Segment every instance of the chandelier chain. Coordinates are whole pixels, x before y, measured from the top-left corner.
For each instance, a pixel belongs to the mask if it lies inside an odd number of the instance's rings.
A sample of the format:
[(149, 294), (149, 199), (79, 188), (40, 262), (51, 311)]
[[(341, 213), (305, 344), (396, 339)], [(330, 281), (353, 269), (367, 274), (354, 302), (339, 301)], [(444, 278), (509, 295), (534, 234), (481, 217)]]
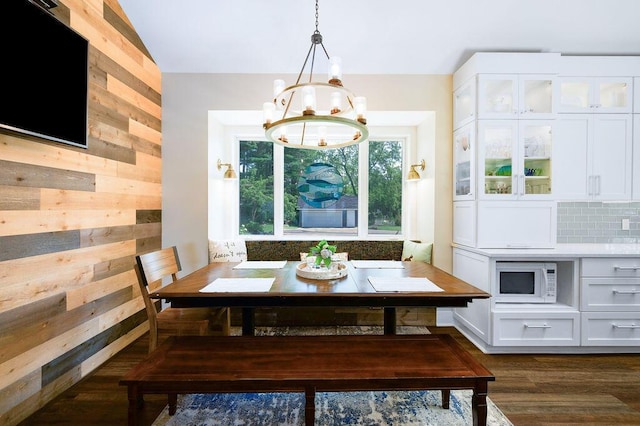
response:
[(315, 32), (318, 33), (319, 33), (319, 28), (318, 30), (319, 24), (319, 9), (318, 0), (316, 0), (315, 5), (315, 28), (316, 28)]

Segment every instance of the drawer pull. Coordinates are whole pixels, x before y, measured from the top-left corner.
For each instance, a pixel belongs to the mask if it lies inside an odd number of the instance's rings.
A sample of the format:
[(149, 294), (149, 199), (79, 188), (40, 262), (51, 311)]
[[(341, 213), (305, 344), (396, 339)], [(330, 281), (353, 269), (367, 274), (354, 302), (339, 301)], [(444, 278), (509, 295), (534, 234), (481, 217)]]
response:
[(633, 295), (636, 294), (640, 294), (640, 290), (615, 290), (615, 288), (612, 292), (614, 293), (612, 294), (622, 294), (620, 295), (629, 294)]
[(546, 329), (551, 328), (551, 326), (546, 324), (546, 323), (542, 325), (530, 325), (525, 323), (524, 326), (526, 328)]
[(613, 328), (626, 329), (636, 329), (640, 328), (640, 325), (633, 324), (629, 325), (618, 325), (614, 323), (612, 324)]
[(619, 271), (635, 271), (640, 270), (640, 266), (631, 266), (627, 267), (623, 266), (614, 266), (614, 270)]

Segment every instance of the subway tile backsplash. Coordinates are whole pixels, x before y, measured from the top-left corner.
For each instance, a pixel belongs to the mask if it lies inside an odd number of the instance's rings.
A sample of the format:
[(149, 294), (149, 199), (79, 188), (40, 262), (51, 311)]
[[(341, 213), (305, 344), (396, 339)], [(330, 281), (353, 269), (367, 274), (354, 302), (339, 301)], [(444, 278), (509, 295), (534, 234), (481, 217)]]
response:
[[(593, 243), (640, 243), (640, 202), (559, 202), (557, 212), (558, 219), (557, 228), (557, 243), (578, 243), (582, 244)], [(629, 219), (629, 230), (623, 229), (623, 219)]]

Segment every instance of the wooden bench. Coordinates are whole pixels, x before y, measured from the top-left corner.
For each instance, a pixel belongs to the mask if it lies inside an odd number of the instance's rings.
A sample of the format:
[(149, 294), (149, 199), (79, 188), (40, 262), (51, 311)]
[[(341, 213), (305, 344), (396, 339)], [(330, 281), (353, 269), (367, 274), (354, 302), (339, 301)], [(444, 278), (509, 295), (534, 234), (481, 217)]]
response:
[(448, 408), (451, 389), (472, 389), (473, 425), (486, 425), (488, 381), (495, 380), (494, 376), (457, 343), (450, 335), (429, 335), (394, 335), (268, 336), (189, 336), (171, 337), (147, 358), (123, 377), (119, 383), (128, 387), (129, 425), (137, 425), (137, 412), (142, 403), (144, 394), (168, 394), (169, 414), (175, 414), (178, 394), (254, 392), (305, 392), (305, 425), (315, 424), (315, 392), (345, 391), (418, 390), (442, 390), (443, 408)]

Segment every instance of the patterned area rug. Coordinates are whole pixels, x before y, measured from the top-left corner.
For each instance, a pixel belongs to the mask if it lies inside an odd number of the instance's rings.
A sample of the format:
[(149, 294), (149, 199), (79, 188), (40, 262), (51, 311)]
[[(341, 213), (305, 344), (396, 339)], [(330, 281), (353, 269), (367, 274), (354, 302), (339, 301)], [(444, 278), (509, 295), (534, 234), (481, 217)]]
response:
[[(468, 390), (451, 391), (450, 409), (446, 410), (441, 407), (441, 391), (336, 392), (317, 392), (316, 397), (316, 425), (329, 426), (348, 425), (387, 426), (415, 425), (460, 426), (472, 425), (471, 398), (472, 392)], [(235, 394), (209, 394), (179, 395), (176, 415), (169, 416), (167, 406), (154, 422), (152, 426), (283, 426), (304, 425), (304, 393), (239, 393)], [(256, 327), (256, 335), (317, 335), (340, 334), (383, 334), (382, 326), (358, 326), (351, 327)], [(487, 424), (493, 426), (513, 426), (510, 422), (488, 397), (488, 409)], [(429, 334), (427, 327), (398, 327), (398, 334), (412, 333)], [(240, 330), (234, 327), (231, 334), (240, 334)]]
[[(450, 409), (442, 409), (440, 391), (347, 392), (320, 392), (316, 394), (316, 425), (330, 426), (357, 425), (379, 426), (384, 425), (392, 426), (409, 425), (465, 426), (473, 424), (471, 409), (471, 390), (459, 390), (451, 392)], [(241, 394), (201, 394), (180, 396), (178, 400), (178, 408), (175, 416), (169, 416), (167, 407), (154, 422), (153, 426), (218, 426), (240, 425), (247, 426), (304, 425), (304, 393), (243, 393)], [(489, 398), (487, 424), (494, 426), (511, 426), (512, 424)]]

